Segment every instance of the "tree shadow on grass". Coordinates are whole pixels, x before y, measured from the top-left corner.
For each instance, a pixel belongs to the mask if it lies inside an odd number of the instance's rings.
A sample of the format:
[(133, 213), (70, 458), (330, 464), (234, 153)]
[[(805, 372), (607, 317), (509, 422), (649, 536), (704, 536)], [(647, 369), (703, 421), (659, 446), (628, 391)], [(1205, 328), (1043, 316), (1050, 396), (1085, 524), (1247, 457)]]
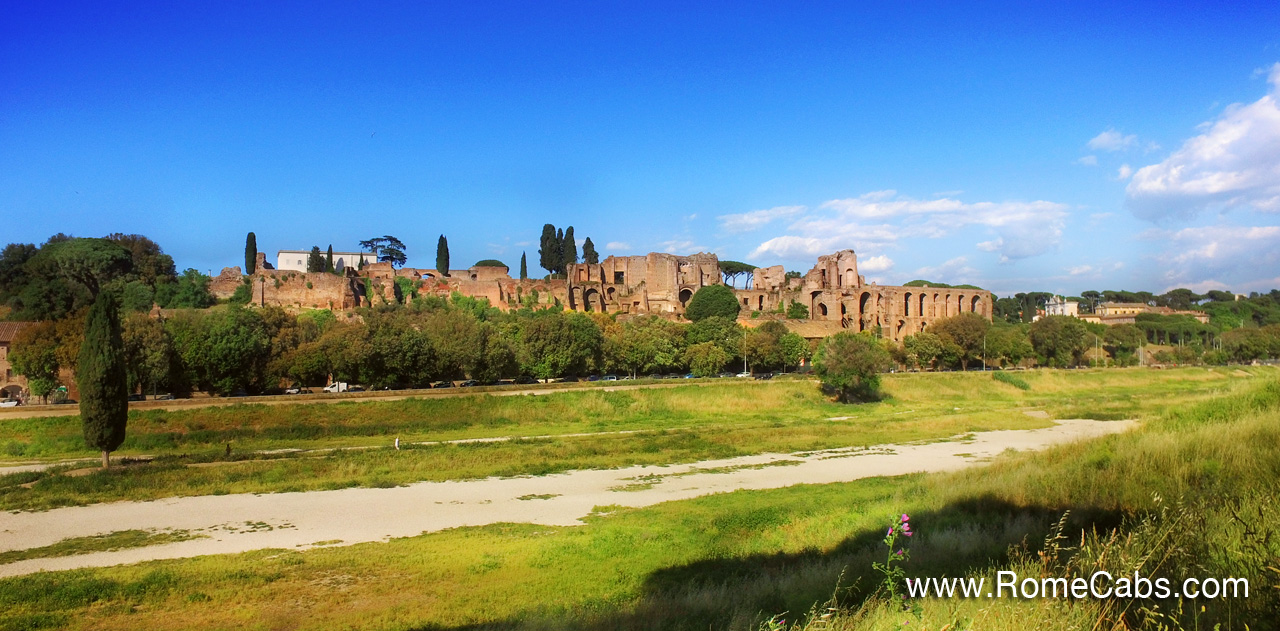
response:
[[(850, 536), (829, 550), (805, 550), (801, 552), (714, 557), (655, 571), (645, 578), (635, 603), (549, 603), (543, 608), (502, 620), (458, 626), (423, 625), (418, 631), (541, 630), (639, 630), (704, 631), (708, 629), (755, 629), (772, 615), (785, 614), (786, 619), (797, 619), (834, 598), (841, 607), (855, 607), (877, 590), (879, 578), (870, 565), (888, 556), (883, 541), (885, 531), (877, 528)], [(1010, 546), (1025, 546), (1035, 552), (1065, 511), (1069, 511), (1065, 533), (1078, 539), (1080, 531), (1105, 531), (1119, 526), (1125, 517), (1120, 511), (1081, 507), (1058, 508), (1018, 505), (987, 496), (953, 503), (940, 510), (910, 515), (912, 525), (922, 536), (911, 542), (912, 558), (906, 565), (910, 576), (957, 577), (1007, 561)]]

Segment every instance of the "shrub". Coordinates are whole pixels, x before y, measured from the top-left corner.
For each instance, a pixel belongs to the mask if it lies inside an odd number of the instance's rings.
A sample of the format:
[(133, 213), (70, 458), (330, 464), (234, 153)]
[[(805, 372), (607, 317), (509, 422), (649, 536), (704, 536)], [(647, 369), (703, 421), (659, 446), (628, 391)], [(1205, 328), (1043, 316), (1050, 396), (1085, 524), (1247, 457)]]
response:
[(1008, 384), (1023, 390), (1031, 390), (1030, 384), (1018, 376), (1002, 371), (997, 371), (993, 373), (993, 378), (998, 381)]
[(814, 361), (815, 372), (826, 387), (835, 391), (839, 400), (845, 402), (879, 400), (880, 373), (889, 368), (891, 361), (888, 353), (878, 341), (869, 335), (843, 332), (826, 339), (820, 347)]
[(724, 285), (711, 285), (700, 288), (692, 297), (685, 311), (685, 317), (692, 321), (696, 322), (711, 316), (719, 316), (731, 319), (736, 319), (741, 307), (733, 290)]

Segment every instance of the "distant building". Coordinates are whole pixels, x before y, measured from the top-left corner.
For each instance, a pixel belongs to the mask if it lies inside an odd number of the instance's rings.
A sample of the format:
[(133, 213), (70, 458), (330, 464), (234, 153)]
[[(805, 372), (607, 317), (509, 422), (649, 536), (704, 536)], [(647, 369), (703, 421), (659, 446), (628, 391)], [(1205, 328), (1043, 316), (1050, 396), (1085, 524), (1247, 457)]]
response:
[(1168, 316), (1175, 315), (1189, 316), (1203, 324), (1208, 324), (1210, 315), (1200, 311), (1186, 310), (1177, 310), (1167, 307), (1157, 307), (1141, 303), (1101, 303), (1096, 309), (1094, 314), (1088, 314), (1077, 316), (1084, 321), (1111, 325), (1136, 323), (1136, 316), (1142, 314), (1152, 314)]
[(1099, 316), (1135, 315), (1141, 313), (1148, 313), (1154, 308), (1144, 303), (1110, 303), (1104, 302), (1099, 305), (1096, 312)]
[[(311, 250), (280, 250), (278, 253), (276, 269), (302, 272), (307, 272), (307, 261)], [(340, 272), (350, 266), (359, 267), (361, 259), (366, 264), (377, 262), (374, 253), (356, 252), (333, 252), (334, 270)], [(327, 252), (322, 250), (321, 255), (327, 257)]]
[(1045, 315), (1050, 316), (1065, 316), (1078, 317), (1078, 301), (1073, 300), (1069, 300), (1061, 296), (1054, 296), (1045, 304)]
[(15, 374), (8, 359), (11, 346), (14, 339), (22, 329), (35, 323), (27, 322), (0, 322), (0, 398), (18, 398), (27, 388), (27, 379), (19, 375)]

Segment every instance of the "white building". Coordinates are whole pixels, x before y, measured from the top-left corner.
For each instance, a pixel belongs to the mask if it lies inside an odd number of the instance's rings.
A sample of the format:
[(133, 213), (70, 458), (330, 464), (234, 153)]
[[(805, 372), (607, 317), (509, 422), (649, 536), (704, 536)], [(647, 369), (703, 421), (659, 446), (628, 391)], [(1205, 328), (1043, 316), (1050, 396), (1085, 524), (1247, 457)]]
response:
[(1045, 313), (1048, 316), (1060, 315), (1078, 317), (1078, 302), (1073, 300), (1067, 300), (1061, 296), (1054, 296), (1046, 302)]
[[(307, 261), (311, 250), (279, 250), (277, 258), (276, 269), (307, 272)], [(365, 264), (377, 262), (374, 254), (362, 252), (333, 252), (333, 258), (335, 271), (340, 272), (349, 266), (359, 267), (362, 259)], [(327, 251), (321, 251), (322, 256), (327, 257)]]

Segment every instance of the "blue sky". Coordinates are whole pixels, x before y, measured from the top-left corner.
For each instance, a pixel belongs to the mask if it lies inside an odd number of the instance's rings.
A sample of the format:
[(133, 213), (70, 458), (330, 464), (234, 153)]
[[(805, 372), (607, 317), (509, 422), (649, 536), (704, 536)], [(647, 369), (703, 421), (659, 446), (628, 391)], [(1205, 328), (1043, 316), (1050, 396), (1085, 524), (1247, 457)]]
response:
[(1280, 287), (1280, 11), (1278, 3), (1077, 5), (923, 3), (884, 9), (849, 8), (860, 3), (708, 3), (690, 9), (689, 3), (273, 2), (80, 3), (12, 1), (0, 13), (0, 242), (40, 242), (58, 231), (84, 236), (134, 231), (154, 238), (184, 267), (210, 271), (241, 263), (245, 232), (256, 231), (260, 249), (350, 248), (371, 235), (395, 234), (409, 246), (409, 265), (432, 267), (437, 235), (448, 235), (455, 268), (494, 256), (514, 267), (525, 250), (534, 269), (542, 224), (573, 225), (579, 240), (589, 236), (603, 254), (712, 251), (725, 258), (806, 271), (818, 254), (853, 247), (869, 280), (891, 285), (916, 278), (975, 283), (1001, 294), (1037, 290), (1226, 288), (1242, 292)]

